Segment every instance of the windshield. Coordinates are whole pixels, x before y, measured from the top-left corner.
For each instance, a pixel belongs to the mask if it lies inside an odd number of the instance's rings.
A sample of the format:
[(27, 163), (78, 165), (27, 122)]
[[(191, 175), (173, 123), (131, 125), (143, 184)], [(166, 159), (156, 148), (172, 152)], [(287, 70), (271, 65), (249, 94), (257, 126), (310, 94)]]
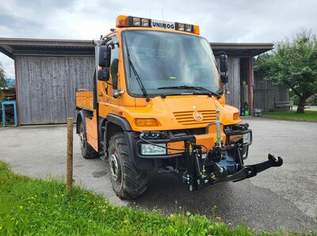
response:
[[(206, 91), (214, 93), (219, 92), (219, 79), (214, 57), (208, 42), (203, 38), (196, 36), (174, 33), (150, 31), (123, 31), (125, 63), (128, 88), (129, 93), (136, 96), (140, 96), (144, 95), (143, 85), (148, 95), (162, 95), (192, 93), (206, 93)], [(141, 80), (141, 86), (138, 80)]]

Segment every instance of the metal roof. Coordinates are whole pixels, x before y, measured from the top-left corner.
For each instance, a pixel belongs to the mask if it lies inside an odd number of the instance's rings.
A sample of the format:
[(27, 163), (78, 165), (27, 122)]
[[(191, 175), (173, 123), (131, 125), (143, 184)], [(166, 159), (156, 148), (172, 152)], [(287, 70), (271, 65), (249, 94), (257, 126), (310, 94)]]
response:
[(0, 51), (12, 58), (13, 58), (17, 55), (57, 55), (55, 56), (62, 55), (94, 55), (94, 45), (93, 40), (84, 40), (62, 39), (46, 39), (24, 38), (0, 38)]
[[(61, 55), (94, 55), (94, 45), (93, 40), (85, 40), (63, 39), (46, 39), (24, 38), (0, 38), (0, 51), (12, 58), (13, 58), (17, 55)], [(247, 56), (254, 56), (270, 50), (274, 47), (272, 43), (229, 43), (211, 42), (210, 44), (216, 56), (217, 55), (224, 51), (229, 55), (242, 57)]]
[(65, 47), (69, 46), (78, 47), (91, 47), (93, 44), (93, 40), (85, 40), (65, 39), (55, 39), (25, 38), (8, 38), (0, 37), (0, 44), (16, 45), (35, 46), (58, 46)]
[(215, 42), (211, 42), (210, 44), (215, 54), (216, 55), (224, 51), (229, 55), (238, 56), (255, 56), (270, 50), (272, 50), (274, 45), (271, 43), (229, 43)]

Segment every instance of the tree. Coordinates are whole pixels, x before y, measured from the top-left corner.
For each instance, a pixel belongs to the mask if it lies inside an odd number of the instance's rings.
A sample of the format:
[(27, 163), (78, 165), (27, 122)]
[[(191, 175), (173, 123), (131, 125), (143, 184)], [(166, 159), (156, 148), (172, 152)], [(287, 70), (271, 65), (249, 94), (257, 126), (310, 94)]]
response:
[(307, 99), (317, 93), (317, 41), (316, 36), (306, 31), (304, 31), (299, 34), (291, 41), (288, 40), (278, 43), (276, 49), (272, 52), (258, 57), (255, 67), (255, 71), (263, 75), (265, 79), (272, 80), (274, 84), (280, 84), (288, 86), (298, 98), (298, 104), (297, 113), (304, 113), (304, 107)]
[(1, 62), (0, 65), (0, 88), (3, 87), (5, 87), (6, 83), (5, 78), (5, 73), (2, 67)]

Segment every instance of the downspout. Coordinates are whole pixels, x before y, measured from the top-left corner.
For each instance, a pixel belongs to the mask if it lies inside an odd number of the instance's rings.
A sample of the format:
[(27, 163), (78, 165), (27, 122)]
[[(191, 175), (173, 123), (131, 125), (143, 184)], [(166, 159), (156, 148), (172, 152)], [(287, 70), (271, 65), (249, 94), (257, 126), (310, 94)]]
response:
[(250, 115), (253, 115), (254, 107), (254, 89), (254, 82), (253, 65), (253, 57), (249, 57), (248, 62), (248, 103), (249, 107)]

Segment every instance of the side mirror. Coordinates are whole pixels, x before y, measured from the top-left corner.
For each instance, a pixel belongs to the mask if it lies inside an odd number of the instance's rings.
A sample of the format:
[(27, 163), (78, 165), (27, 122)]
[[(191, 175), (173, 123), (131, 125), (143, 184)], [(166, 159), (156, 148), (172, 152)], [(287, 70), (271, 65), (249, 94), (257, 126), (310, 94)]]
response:
[(98, 70), (98, 80), (104, 81), (108, 81), (109, 79), (109, 68), (103, 67), (102, 68)]
[(228, 58), (226, 54), (221, 54), (219, 58), (220, 60), (220, 72), (222, 73), (226, 73), (228, 70)]
[(228, 83), (228, 74), (227, 76), (228, 68), (228, 56), (224, 53), (219, 56), (220, 62), (220, 78), (222, 83), (224, 84)]
[(108, 46), (100, 46), (98, 52), (99, 53), (98, 60), (98, 64), (100, 67), (104, 67), (109, 68), (110, 66), (111, 52), (111, 48)]
[(98, 80), (107, 81), (109, 78), (109, 71), (111, 56), (111, 48), (108, 46), (100, 46), (97, 51), (98, 55), (97, 59), (98, 61), (98, 65), (100, 69), (98, 71)]

